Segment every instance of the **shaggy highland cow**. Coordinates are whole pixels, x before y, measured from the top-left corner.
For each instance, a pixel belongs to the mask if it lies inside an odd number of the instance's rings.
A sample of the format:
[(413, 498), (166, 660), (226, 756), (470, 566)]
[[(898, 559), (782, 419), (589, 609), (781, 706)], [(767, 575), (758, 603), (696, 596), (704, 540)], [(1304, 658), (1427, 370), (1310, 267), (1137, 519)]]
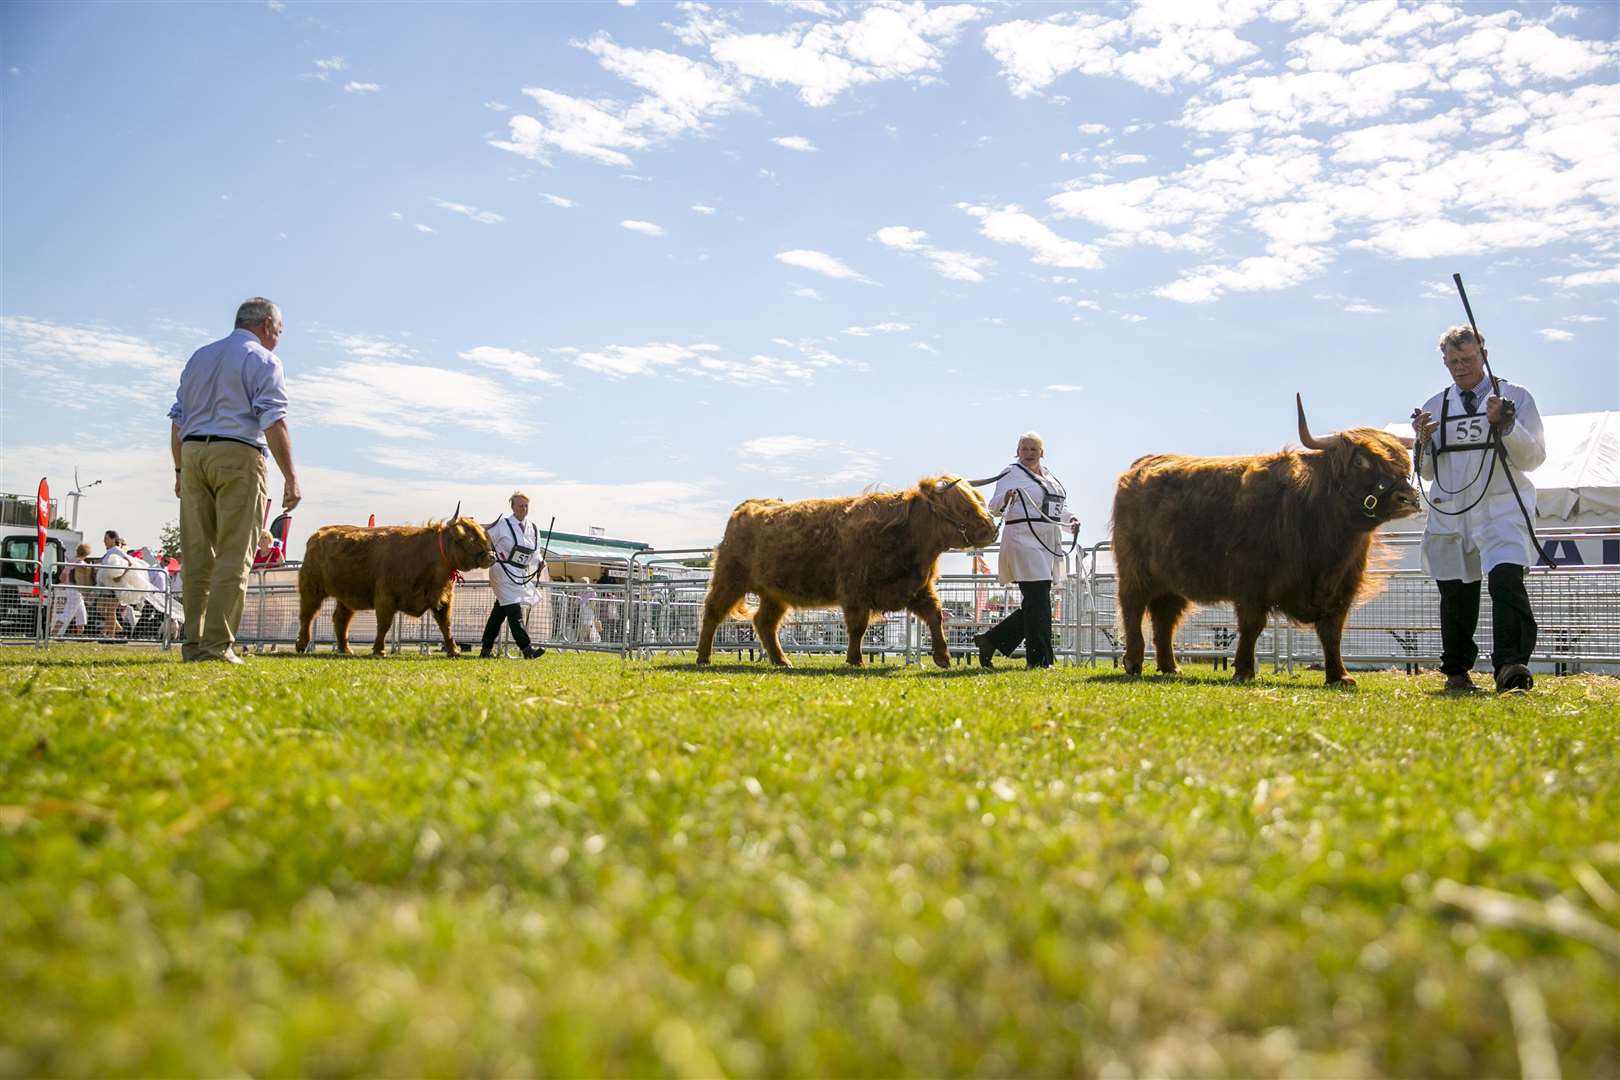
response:
[(1113, 546), (1118, 572), (1118, 602), (1126, 639), (1124, 670), (1141, 674), (1145, 647), (1141, 624), (1144, 610), (1152, 615), (1157, 667), (1161, 673), (1177, 673), (1173, 642), (1176, 626), (1190, 602), (1233, 602), (1239, 631), (1234, 668), (1236, 680), (1250, 680), (1255, 674), (1255, 645), (1271, 610), (1278, 609), (1301, 623), (1314, 624), (1323, 648), (1327, 684), (1354, 685), (1341, 660), (1342, 627), (1361, 590), (1374, 530), (1384, 522), (1416, 513), (1420, 498), (1408, 479), (1411, 457), (1399, 438), (1376, 429), (1358, 428), (1321, 438), (1312, 437), (1296, 394), (1301, 449), (1250, 457), (1204, 458), (1162, 454), (1140, 458), (1119, 478), (1113, 508)]
[(317, 530), (307, 542), (299, 574), (300, 628), (296, 648), (301, 653), (309, 646), (312, 622), (325, 598), (334, 596), (333, 625), (338, 651), (349, 655), (348, 628), (356, 611), (375, 609), (377, 629), (372, 655), (381, 656), (395, 612), (418, 616), (431, 609), (443, 636), (447, 655), (455, 657), (460, 654), (451, 629), (455, 572), (489, 567), (494, 561), (493, 547), (482, 525), (458, 514), (450, 520), (422, 527), (404, 526), (369, 528), (334, 524)]
[(715, 558), (715, 565), (705, 602), (696, 662), (708, 664), (716, 629), (731, 614), (744, 614), (742, 599), (751, 591), (761, 598), (752, 623), (772, 664), (789, 666), (778, 639), (779, 624), (790, 607), (841, 606), (849, 633), (848, 664), (861, 665), (861, 641), (874, 613), (907, 609), (917, 614), (930, 627), (933, 660), (942, 668), (950, 666), (942, 613), (934, 587), (940, 555), (950, 549), (993, 544), (998, 531), (979, 494), (956, 476), (926, 477), (909, 491), (787, 503), (779, 500), (746, 500), (733, 511)]

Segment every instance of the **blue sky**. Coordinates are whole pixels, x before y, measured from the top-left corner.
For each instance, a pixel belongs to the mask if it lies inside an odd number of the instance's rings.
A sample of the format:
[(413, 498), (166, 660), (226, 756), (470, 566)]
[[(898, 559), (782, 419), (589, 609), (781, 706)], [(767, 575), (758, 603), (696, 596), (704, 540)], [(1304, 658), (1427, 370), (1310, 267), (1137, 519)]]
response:
[(1293, 439), (1292, 393), (1302, 390), (1318, 429), (1400, 420), (1446, 380), (1433, 341), (1463, 314), (1449, 275), (1462, 272), (1498, 373), (1529, 385), (1545, 413), (1619, 408), (1620, 58), (1617, 6), (1264, 2), (1113, 4), (318, 4), (289, 1), (222, 5), (11, 3), (0, 8), (4, 187), (0, 321), (0, 487), (105, 479), (84, 504), (80, 526), (146, 541), (174, 518), (165, 412), (188, 353), (227, 331), (237, 301), (261, 293), (282, 304), (293, 438), (306, 499), (295, 517), (294, 545), (325, 522), (419, 521), (462, 504), (487, 519), (521, 486), (541, 519), (671, 546), (712, 544), (737, 500), (851, 493), (943, 471), (986, 476), (1008, 462), (1020, 431), (1038, 430), (1077, 503), (1086, 543), (1103, 538), (1115, 476), (1141, 453), (1261, 453)]

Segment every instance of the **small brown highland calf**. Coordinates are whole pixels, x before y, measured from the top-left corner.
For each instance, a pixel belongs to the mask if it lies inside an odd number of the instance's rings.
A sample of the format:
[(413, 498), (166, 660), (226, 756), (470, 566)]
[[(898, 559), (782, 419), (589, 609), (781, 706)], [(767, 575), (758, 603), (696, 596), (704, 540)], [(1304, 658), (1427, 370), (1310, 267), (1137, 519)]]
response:
[(949, 549), (979, 547), (995, 542), (997, 529), (978, 493), (954, 475), (924, 478), (911, 490), (787, 503), (779, 500), (748, 500), (734, 509), (719, 547), (705, 603), (696, 662), (709, 663), (714, 636), (722, 620), (743, 612), (742, 599), (750, 591), (761, 598), (752, 623), (772, 664), (789, 666), (778, 639), (778, 627), (789, 608), (841, 606), (849, 633), (848, 664), (861, 665), (861, 641), (874, 613), (907, 609), (925, 621), (932, 636), (932, 657), (941, 668), (950, 666), (942, 612), (934, 587), (940, 555)]
[(308, 540), (299, 574), (300, 625), (296, 649), (302, 653), (309, 646), (312, 622), (326, 597), (334, 597), (333, 624), (338, 652), (351, 655), (347, 632), (356, 610), (375, 610), (377, 631), (372, 650), (374, 657), (383, 654), (387, 634), (397, 611), (416, 617), (431, 609), (443, 636), (446, 653), (453, 658), (460, 654), (451, 627), (455, 572), (489, 567), (495, 559), (492, 545), (484, 528), (470, 517), (453, 516), (451, 520), (422, 526), (365, 527), (336, 525), (319, 528)]

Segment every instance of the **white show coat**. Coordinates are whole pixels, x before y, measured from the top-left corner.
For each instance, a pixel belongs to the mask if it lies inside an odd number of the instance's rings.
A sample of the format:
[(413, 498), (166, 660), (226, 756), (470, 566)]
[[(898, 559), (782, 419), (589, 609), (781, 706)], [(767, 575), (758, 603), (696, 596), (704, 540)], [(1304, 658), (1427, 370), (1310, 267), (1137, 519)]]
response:
[[(1421, 551), (1424, 570), (1437, 580), (1479, 581), (1498, 565), (1534, 566), (1538, 561), (1530, 533), (1500, 459), (1493, 464), (1494, 450), (1483, 449), (1435, 454), (1443, 436), (1438, 429), (1423, 448), (1419, 467), (1422, 478), (1430, 481), (1428, 514)], [(1536, 490), (1525, 473), (1539, 467), (1546, 459), (1544, 427), (1533, 397), (1523, 386), (1500, 380), (1500, 396), (1517, 408), (1512, 425), (1502, 436), (1514, 482), (1532, 520), (1536, 512)], [(1470, 417), (1464, 409), (1460, 390), (1454, 384), (1430, 399), (1423, 407), (1439, 425), (1443, 409), (1448, 419), (1445, 440), (1450, 445), (1466, 444), (1472, 431), (1485, 430), (1485, 402), (1492, 389), (1488, 376), (1476, 388), (1476, 416)]]
[(1039, 481), (1014, 462), (1003, 472), (988, 502), (989, 512), (1004, 519), (998, 559), (998, 581), (1007, 584), (1023, 581), (1063, 581), (1065, 574), (1064, 558), (1052, 553), (1062, 551), (1062, 528), (1078, 521), (1066, 507), (1061, 522), (1043, 518), (1041, 511), (1043, 496), (1062, 489), (1051, 472), (1042, 466)]
[[(531, 521), (520, 522), (510, 513), (498, 519), (488, 532), (498, 561), (489, 568), (489, 578), (498, 605), (520, 604), (530, 606), (538, 602), (538, 594), (531, 580), (540, 558), (540, 543), (537, 526)], [(519, 545), (535, 549), (526, 566), (510, 565), (506, 560), (511, 558), (513, 550)]]

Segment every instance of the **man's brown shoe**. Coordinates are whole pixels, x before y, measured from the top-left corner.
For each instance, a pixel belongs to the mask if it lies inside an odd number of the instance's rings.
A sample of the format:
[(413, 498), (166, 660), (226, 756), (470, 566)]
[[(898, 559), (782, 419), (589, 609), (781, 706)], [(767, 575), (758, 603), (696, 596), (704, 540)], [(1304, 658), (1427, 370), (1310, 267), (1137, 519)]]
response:
[(1477, 689), (1473, 683), (1468, 673), (1462, 672), (1447, 675), (1444, 688), (1446, 692), (1459, 693), (1466, 693), (1473, 692)]

